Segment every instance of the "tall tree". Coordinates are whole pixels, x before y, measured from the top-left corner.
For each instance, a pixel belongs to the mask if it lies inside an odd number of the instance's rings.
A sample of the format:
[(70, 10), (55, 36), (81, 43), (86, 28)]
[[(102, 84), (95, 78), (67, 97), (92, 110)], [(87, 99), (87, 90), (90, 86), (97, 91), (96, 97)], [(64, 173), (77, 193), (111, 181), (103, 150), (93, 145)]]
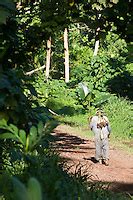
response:
[(65, 28), (64, 33), (64, 46), (65, 60), (65, 82), (68, 83), (69, 81), (69, 55), (68, 40), (68, 30), (69, 29)]
[(47, 49), (46, 62), (46, 79), (50, 78), (49, 77), (50, 64), (51, 54), (51, 37), (49, 37), (49, 39), (47, 41)]

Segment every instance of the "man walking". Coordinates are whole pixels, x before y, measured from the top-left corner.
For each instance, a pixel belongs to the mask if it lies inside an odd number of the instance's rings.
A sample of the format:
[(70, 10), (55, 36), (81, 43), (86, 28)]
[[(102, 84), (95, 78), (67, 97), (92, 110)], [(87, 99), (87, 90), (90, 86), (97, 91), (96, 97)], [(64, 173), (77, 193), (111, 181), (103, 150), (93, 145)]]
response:
[(111, 130), (108, 118), (105, 116), (102, 110), (98, 110), (95, 116), (91, 117), (90, 122), (90, 127), (93, 132), (95, 136), (95, 158), (100, 164), (104, 163), (107, 167), (109, 164), (109, 143), (108, 139), (111, 132)]

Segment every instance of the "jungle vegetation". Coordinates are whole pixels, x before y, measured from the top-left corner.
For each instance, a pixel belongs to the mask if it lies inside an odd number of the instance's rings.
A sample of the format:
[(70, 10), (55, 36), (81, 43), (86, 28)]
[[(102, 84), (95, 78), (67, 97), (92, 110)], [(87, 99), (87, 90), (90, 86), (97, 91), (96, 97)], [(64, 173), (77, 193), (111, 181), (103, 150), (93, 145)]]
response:
[(50, 200), (71, 199), (108, 199), (125, 199), (125, 195), (115, 194), (101, 187), (100, 185), (87, 182), (85, 177), (81, 177), (79, 171), (74, 175), (68, 174), (65, 164), (56, 152), (52, 150), (51, 144), (54, 140), (51, 133), (56, 126), (61, 123), (66, 123), (72, 126), (86, 126), (88, 117), (95, 113), (96, 108), (103, 108), (109, 117), (114, 131), (114, 139), (132, 140), (133, 136), (131, 128), (131, 103), (133, 99), (132, 91), (133, 91), (132, 39), (133, 35), (131, 4), (130, 0), (54, 0), (36, 0), (32, 1), (28, 0), (0, 0), (0, 200), (31, 200), (39, 200), (46, 199)]

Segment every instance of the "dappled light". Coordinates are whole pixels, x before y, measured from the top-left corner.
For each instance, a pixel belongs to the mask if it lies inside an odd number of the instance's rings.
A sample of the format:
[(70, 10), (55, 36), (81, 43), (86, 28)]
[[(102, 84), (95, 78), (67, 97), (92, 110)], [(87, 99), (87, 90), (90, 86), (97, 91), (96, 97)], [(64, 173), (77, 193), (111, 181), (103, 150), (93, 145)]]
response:
[[(33, 0), (4, 0), (0, 2), (0, 200), (79, 200), (101, 200), (105, 199), (112, 200), (130, 200), (133, 196), (133, 158), (132, 154), (133, 148), (133, 136), (131, 120), (132, 118), (133, 82), (132, 71), (132, 48), (133, 30), (131, 22), (132, 16), (132, 5), (131, 0), (83, 0)], [(95, 132), (90, 124), (92, 117), (101, 109), (101, 115), (96, 116), (97, 120), (95, 127), (100, 136), (99, 138), (103, 148), (98, 159), (93, 155), (97, 152), (96, 143), (96, 136)], [(108, 145), (104, 143), (105, 139), (110, 145), (109, 151), (110, 156), (108, 161)], [(105, 137), (104, 133), (105, 128), (109, 134)], [(106, 156), (103, 155), (106, 150)]]

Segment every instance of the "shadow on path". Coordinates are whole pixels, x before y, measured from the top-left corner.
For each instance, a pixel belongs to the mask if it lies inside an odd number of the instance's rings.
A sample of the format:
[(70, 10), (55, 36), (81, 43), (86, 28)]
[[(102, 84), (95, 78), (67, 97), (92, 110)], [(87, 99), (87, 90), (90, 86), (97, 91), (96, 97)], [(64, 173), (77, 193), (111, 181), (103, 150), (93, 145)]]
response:
[(87, 145), (86, 145), (89, 141), (90, 140), (86, 140), (81, 138), (77, 136), (71, 135), (66, 134), (68, 133), (57, 133), (56, 131), (52, 134), (54, 138), (54, 140), (55, 142), (53, 146), (60, 151), (65, 152), (63, 151), (68, 152), (75, 152), (80, 153), (80, 151), (82, 151), (81, 153), (87, 153), (89, 149), (93, 149), (95, 148)]
[[(119, 152), (117, 149), (111, 148), (111, 154), (113, 155), (111, 159), (111, 165), (107, 166), (96, 164), (97, 163), (94, 156), (95, 150), (94, 141), (86, 139), (76, 136), (76, 134), (71, 135), (73, 134), (66, 133), (69, 131), (59, 128), (54, 130), (52, 134), (54, 141), (52, 145), (53, 148), (59, 152), (61, 157), (67, 162), (67, 164), (71, 166), (73, 163), (73, 170), (74, 172), (76, 168), (79, 163), (87, 167), (91, 166), (92, 168), (92, 175), (99, 177), (93, 180), (96, 182), (99, 182), (103, 184), (108, 184), (111, 191), (118, 192), (125, 192), (131, 195), (133, 195), (133, 182), (132, 178), (133, 174), (131, 170), (131, 166), (132, 158), (130, 161), (129, 159), (130, 165), (126, 165), (125, 161), (127, 161), (128, 157), (124, 157), (125, 154)], [(87, 173), (91, 173), (91, 169), (89, 169)], [(83, 174), (84, 172), (85, 167), (83, 168)], [(122, 163), (121, 161), (122, 158)], [(122, 164), (125, 163), (124, 165)]]

